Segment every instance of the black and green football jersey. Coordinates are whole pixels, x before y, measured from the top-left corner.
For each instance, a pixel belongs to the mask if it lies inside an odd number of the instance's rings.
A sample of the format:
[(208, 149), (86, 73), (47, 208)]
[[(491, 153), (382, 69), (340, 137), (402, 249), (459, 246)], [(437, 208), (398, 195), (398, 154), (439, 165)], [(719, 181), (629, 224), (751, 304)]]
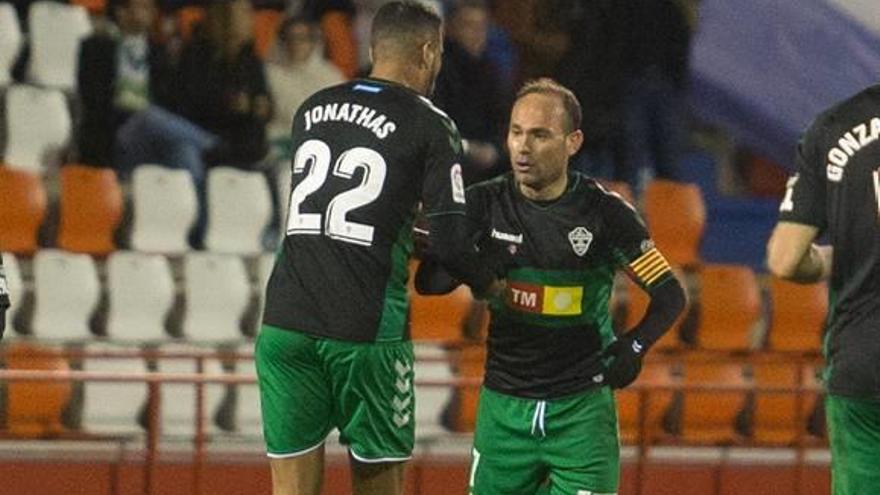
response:
[(780, 220), (814, 226), (826, 233), (833, 250), (833, 266), (830, 284), (830, 307), (826, 324), (825, 351), (830, 373), (828, 387), (832, 393), (846, 396), (880, 398), (880, 84), (865, 90), (819, 115), (803, 136), (798, 148), (795, 174), (789, 179), (787, 192), (780, 206)]
[(270, 325), (323, 337), (353, 341), (392, 341), (405, 339), (408, 304), (406, 292), (407, 262), (412, 249), (411, 228), (416, 207), (420, 201), (427, 216), (457, 214), (465, 224), (465, 196), (460, 167), (461, 140), (452, 121), (423, 97), (401, 85), (374, 79), (360, 79), (317, 92), (302, 105), (293, 119), (292, 189), (285, 238), (268, 284), (263, 322)]
[(567, 191), (551, 204), (531, 201), (520, 193), (511, 174), (473, 186), (467, 191), (468, 215), (478, 231), (480, 249), (494, 253), (504, 267), (509, 289), (506, 296), (490, 302), (492, 317), (489, 331), (485, 386), (495, 391), (526, 398), (551, 399), (587, 390), (602, 381), (601, 351), (614, 339), (609, 304), (615, 271), (624, 269), (648, 291), (673, 277), (667, 262), (654, 246), (643, 222), (635, 210), (616, 194), (608, 192), (594, 180), (575, 172), (569, 172)]

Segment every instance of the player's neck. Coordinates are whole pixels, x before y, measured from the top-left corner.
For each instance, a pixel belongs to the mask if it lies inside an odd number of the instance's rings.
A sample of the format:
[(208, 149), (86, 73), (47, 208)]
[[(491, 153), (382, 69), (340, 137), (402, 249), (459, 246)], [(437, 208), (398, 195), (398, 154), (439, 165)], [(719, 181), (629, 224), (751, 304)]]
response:
[(517, 184), (519, 190), (523, 196), (530, 200), (543, 202), (548, 201), (553, 201), (561, 197), (567, 189), (568, 181), (568, 174), (563, 174), (561, 177), (552, 183), (539, 188), (534, 188), (526, 184), (521, 182)]
[(414, 70), (408, 67), (403, 67), (397, 64), (376, 64), (371, 71), (369, 77), (379, 79), (387, 80), (404, 86), (424, 96), (425, 94), (423, 77)]

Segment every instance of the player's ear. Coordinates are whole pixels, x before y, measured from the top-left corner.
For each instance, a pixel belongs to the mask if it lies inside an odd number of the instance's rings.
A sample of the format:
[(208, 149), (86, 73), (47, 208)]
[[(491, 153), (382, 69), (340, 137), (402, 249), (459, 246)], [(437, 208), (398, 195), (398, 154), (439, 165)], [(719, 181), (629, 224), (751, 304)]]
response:
[(433, 68), (435, 63), (436, 58), (440, 56), (437, 41), (426, 41), (421, 46), (421, 64), (422, 68)]
[(582, 130), (578, 129), (565, 136), (567, 153), (569, 157), (573, 156), (581, 147), (583, 143), (584, 137)]

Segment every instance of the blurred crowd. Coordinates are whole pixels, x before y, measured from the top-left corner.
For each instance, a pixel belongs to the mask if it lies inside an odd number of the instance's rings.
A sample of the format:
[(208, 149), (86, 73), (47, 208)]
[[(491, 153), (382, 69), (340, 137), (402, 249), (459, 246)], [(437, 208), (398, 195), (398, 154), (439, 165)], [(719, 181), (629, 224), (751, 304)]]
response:
[[(220, 165), (264, 172), (278, 204), (276, 181), (289, 160), (290, 129), (293, 113), (311, 92), (369, 72), (368, 28), (372, 15), (386, 0), (73, 0), (89, 8), (96, 30), (80, 43), (75, 101), (78, 117), (70, 161), (115, 169), (124, 181), (138, 164), (155, 163), (190, 171), (203, 206), (189, 243), (199, 249), (205, 229), (205, 177), (208, 169)], [(678, 156), (687, 136), (686, 94), (689, 44), (696, 22), (696, 0), (423, 0), (441, 10), (447, 22), (443, 65), (434, 94), (435, 103), (455, 120), (466, 143), (465, 181), (471, 184), (506, 171), (506, 120), (514, 91), (525, 79), (550, 75), (574, 90), (584, 108), (585, 147), (575, 159), (575, 168), (601, 178), (628, 183), (637, 195), (650, 176), (678, 179)], [(21, 81), (28, 56), (26, 46), (12, 75)], [(33, 0), (14, 0), (25, 29), (24, 17)]]

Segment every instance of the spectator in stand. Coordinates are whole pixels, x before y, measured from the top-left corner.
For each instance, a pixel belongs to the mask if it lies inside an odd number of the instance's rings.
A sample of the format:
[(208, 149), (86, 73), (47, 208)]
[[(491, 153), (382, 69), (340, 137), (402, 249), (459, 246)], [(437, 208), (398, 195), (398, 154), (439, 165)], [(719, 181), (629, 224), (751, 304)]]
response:
[(503, 92), (510, 84), (501, 82), (498, 70), (489, 60), (486, 50), (489, 27), (489, 10), (484, 0), (460, 0), (450, 6), (447, 16), (447, 36), (444, 44), (443, 63), (434, 94), (434, 102), (455, 121), (465, 142), (464, 178), (467, 184), (487, 179), (499, 174), (504, 168), (502, 139), (505, 123), (500, 116), (504, 115), (510, 97)]
[(207, 154), (208, 166), (224, 164), (253, 170), (267, 152), (266, 127), (273, 111), (263, 64), (255, 52), (253, 41), (253, 12), (249, 0), (221, 0), (213, 3), (208, 7), (204, 21), (198, 26), (192, 38), (184, 45), (179, 68), (180, 82), (178, 90), (181, 113), (195, 123), (218, 136), (219, 141)]
[(287, 18), (281, 25), (278, 34), (277, 50), (272, 54), (266, 68), (269, 87), (274, 105), (274, 116), (269, 125), (269, 135), (273, 142), (279, 139), (289, 140), (294, 113), (306, 98), (320, 89), (343, 82), (344, 78), (340, 70), (325, 59), (321, 50), (321, 31), (319, 25), (304, 15)]
[(358, 59), (358, 50), (354, 27), (356, 14), (359, 10), (351, 0), (287, 0), (287, 14), (292, 17), (302, 15), (315, 19), (320, 25), (328, 58), (333, 64), (337, 66), (346, 78), (351, 78), (355, 76), (359, 68)]

